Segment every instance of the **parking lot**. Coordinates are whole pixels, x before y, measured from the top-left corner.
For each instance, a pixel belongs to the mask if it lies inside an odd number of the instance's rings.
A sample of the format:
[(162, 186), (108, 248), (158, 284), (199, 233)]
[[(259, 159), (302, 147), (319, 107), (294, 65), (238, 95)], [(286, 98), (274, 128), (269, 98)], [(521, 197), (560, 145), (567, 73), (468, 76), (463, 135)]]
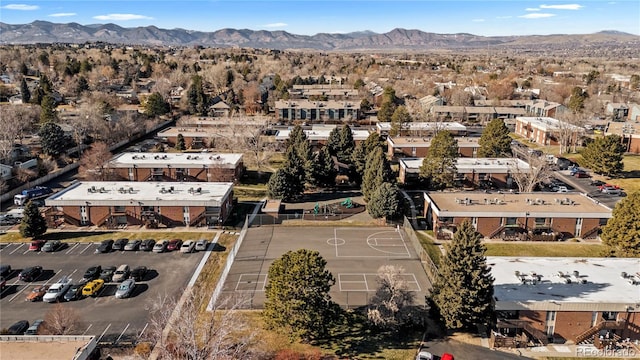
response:
[[(78, 283), (82, 278), (87, 268), (96, 265), (104, 267), (128, 264), (132, 269), (138, 266), (145, 266), (150, 270), (142, 281), (138, 281), (131, 297), (126, 299), (116, 299), (114, 295), (117, 288), (117, 283), (106, 283), (96, 296), (63, 304), (77, 310), (82, 320), (82, 334), (99, 336), (99, 341), (116, 343), (134, 341), (145, 332), (148, 322), (148, 307), (151, 301), (166, 294), (170, 296), (179, 296), (191, 278), (205, 252), (185, 254), (177, 252), (159, 253), (136, 251), (114, 251), (104, 254), (95, 253), (99, 243), (69, 243), (67, 247), (54, 253), (36, 252), (29, 251), (27, 243), (0, 244), (0, 258), (3, 265), (11, 265), (12, 271), (7, 277), (7, 283), (0, 295), (0, 328), (6, 328), (17, 321), (42, 319), (53, 304), (40, 302), (26, 302), (25, 297), (37, 285), (50, 285), (66, 275), (71, 277), (74, 283)], [(45, 270), (35, 282), (27, 283), (19, 280), (18, 275), (23, 268), (39, 265)]]

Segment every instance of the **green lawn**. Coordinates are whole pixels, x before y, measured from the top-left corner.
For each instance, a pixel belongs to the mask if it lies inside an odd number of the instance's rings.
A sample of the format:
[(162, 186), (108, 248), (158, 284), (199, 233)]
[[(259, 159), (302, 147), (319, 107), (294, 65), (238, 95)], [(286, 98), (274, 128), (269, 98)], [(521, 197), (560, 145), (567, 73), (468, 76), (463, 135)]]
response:
[[(107, 239), (127, 238), (131, 240), (138, 239), (147, 239), (151, 238), (157, 240), (172, 239), (177, 238), (185, 240), (196, 240), (204, 238), (211, 240), (215, 236), (214, 232), (205, 231), (197, 232), (176, 232), (164, 231), (166, 232), (154, 231), (128, 232), (124, 231), (72, 231), (61, 231), (59, 232), (49, 232), (37, 238), (48, 240), (59, 240), (73, 242), (98, 242)], [(17, 232), (9, 232), (0, 236), (0, 242), (23, 242), (30, 241), (30, 238), (24, 238)]]
[(429, 256), (436, 265), (440, 264), (442, 253), (438, 246), (437, 246), (433, 240), (433, 231), (429, 230), (430, 231), (416, 231), (417, 236), (420, 240), (421, 244), (426, 251)]
[(258, 201), (266, 197), (267, 191), (266, 185), (262, 184), (252, 185), (247, 185), (241, 184), (234, 187), (234, 194), (238, 199), (240, 201)]
[(570, 243), (553, 243), (545, 242), (525, 243), (520, 242), (516, 243), (485, 243), (487, 249), (486, 256), (511, 256), (544, 257), (601, 257), (604, 252), (604, 246), (600, 244)]

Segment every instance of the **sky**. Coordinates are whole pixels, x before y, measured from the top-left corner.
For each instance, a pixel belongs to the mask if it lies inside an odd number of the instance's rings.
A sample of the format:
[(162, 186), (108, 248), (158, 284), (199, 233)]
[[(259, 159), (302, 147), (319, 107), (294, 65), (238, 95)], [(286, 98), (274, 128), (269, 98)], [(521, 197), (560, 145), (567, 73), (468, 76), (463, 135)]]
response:
[(293, 34), (310, 35), (321, 33), (344, 33), (367, 30), (382, 33), (398, 28), (413, 29), (443, 34), (466, 33), (487, 36), (513, 35), (586, 34), (606, 30), (614, 30), (640, 35), (640, 0), (617, 0), (547, 1), (499, 0), (489, 1), (475, 0), (457, 1), (416, 0), (408, 1), (378, 0), (353, 0), (349, 1), (329, 0), (318, 1), (306, 0), (123, 0), (3, 0), (0, 4), (0, 22), (12, 24), (23, 24), (38, 20), (60, 23), (76, 22), (83, 25), (103, 23), (114, 23), (123, 27), (133, 27), (153, 25), (166, 29), (178, 28), (201, 31), (213, 31), (225, 28), (260, 30), (283, 30)]

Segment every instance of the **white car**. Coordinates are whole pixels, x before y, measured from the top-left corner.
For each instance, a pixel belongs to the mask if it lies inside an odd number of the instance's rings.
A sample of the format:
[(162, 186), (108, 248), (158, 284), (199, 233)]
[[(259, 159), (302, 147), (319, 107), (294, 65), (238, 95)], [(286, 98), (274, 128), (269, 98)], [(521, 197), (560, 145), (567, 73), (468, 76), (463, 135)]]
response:
[(420, 351), (416, 357), (416, 360), (432, 360), (434, 359), (433, 355), (429, 352), (425, 351)]
[(43, 301), (50, 303), (60, 301), (71, 286), (72, 279), (66, 276), (57, 282), (50, 286), (43, 298)]
[(208, 244), (208, 240), (204, 239), (203, 239), (196, 241), (195, 250), (198, 251), (204, 251), (207, 249), (209, 242)]
[(188, 240), (184, 242), (180, 248), (180, 252), (183, 253), (190, 253), (194, 251), (196, 243), (194, 240)]

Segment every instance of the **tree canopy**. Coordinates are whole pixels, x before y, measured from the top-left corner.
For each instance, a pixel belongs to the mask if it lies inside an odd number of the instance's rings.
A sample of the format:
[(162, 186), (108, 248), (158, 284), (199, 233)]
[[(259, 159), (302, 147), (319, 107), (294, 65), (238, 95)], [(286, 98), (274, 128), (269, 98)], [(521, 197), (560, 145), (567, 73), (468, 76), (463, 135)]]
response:
[(268, 282), (265, 288), (265, 295), (264, 314), (266, 323), (270, 328), (280, 330), (290, 335), (292, 339), (310, 340), (324, 337), (340, 315), (340, 309), (330, 298), (329, 291), (335, 283), (335, 278), (326, 268), (327, 261), (316, 251), (302, 249), (295, 251), (289, 251), (273, 262), (268, 271)]
[(502, 119), (494, 119), (485, 128), (478, 142), (480, 146), (478, 150), (478, 157), (498, 158), (503, 157), (508, 157), (512, 155), (511, 144), (512, 139), (509, 135), (510, 132)]
[(356, 183), (361, 184), (363, 176), (365, 172), (367, 155), (375, 151), (376, 148), (381, 148), (383, 151), (385, 142), (380, 135), (376, 132), (372, 132), (367, 138), (364, 142), (360, 142), (356, 147), (352, 154), (353, 174), (353, 179)]
[(186, 148), (184, 137), (180, 132), (177, 136), (176, 141), (175, 149), (179, 151), (184, 151)]
[(163, 98), (158, 92), (154, 92), (148, 97), (144, 107), (144, 111), (146, 115), (151, 116), (158, 116), (163, 115), (171, 111), (170, 105)]
[(68, 143), (64, 133), (60, 126), (55, 123), (51, 122), (47, 122), (40, 128), (39, 135), (41, 140), (41, 144), (43, 153), (53, 156), (59, 156), (67, 146)]
[(23, 217), (20, 224), (19, 228), (20, 234), (24, 237), (36, 237), (41, 235), (45, 233), (47, 229), (46, 219), (42, 216), (36, 203), (29, 201), (26, 205), (24, 209)]
[(374, 151), (367, 155), (366, 165), (361, 188), (363, 195), (367, 200), (370, 199), (375, 190), (379, 188), (384, 183), (395, 183), (395, 179), (389, 163), (381, 148), (375, 148)]
[(439, 189), (452, 186), (455, 176), (457, 172), (456, 163), (458, 156), (458, 150), (457, 141), (447, 130), (438, 132), (431, 142), (430, 148), (421, 165), (419, 177), (428, 181), (430, 188)]
[(465, 220), (457, 229), (450, 244), (445, 244), (446, 254), (442, 260), (439, 269), (439, 274), (434, 284), (432, 295), (432, 299), (445, 323), (448, 329), (474, 329), (477, 324), (489, 325), (491, 321), (494, 309), (493, 296), (494, 291), (492, 278), (485, 256), (486, 248), (481, 242), (481, 235), (477, 232), (469, 221)]
[(40, 119), (40, 123), (44, 124), (48, 122), (54, 121), (57, 119), (56, 106), (55, 100), (51, 96), (47, 94), (42, 99), (40, 104), (41, 108)]
[(394, 218), (398, 214), (399, 198), (399, 192), (397, 186), (388, 182), (384, 182), (376, 189), (373, 192), (370, 199), (367, 204), (367, 211), (375, 219), (381, 218), (390, 219)]
[(584, 161), (584, 165), (596, 173), (610, 176), (619, 174), (623, 169), (623, 156), (625, 149), (622, 144), (620, 136), (616, 135), (610, 135), (603, 137), (599, 137), (590, 142), (582, 152), (582, 156)]
[(326, 146), (314, 155), (312, 165), (311, 183), (317, 186), (328, 187), (335, 185), (335, 179), (337, 175), (337, 172), (335, 168), (334, 162)]
[(391, 128), (389, 134), (391, 136), (395, 136), (400, 135), (401, 130), (406, 127), (408, 123), (412, 122), (413, 120), (406, 107), (402, 105), (396, 108), (393, 113), (391, 117)]
[(602, 229), (601, 238), (603, 243), (607, 249), (607, 255), (619, 257), (640, 257), (640, 212), (637, 210), (640, 209), (640, 192), (635, 192), (618, 202), (613, 210), (612, 217)]

